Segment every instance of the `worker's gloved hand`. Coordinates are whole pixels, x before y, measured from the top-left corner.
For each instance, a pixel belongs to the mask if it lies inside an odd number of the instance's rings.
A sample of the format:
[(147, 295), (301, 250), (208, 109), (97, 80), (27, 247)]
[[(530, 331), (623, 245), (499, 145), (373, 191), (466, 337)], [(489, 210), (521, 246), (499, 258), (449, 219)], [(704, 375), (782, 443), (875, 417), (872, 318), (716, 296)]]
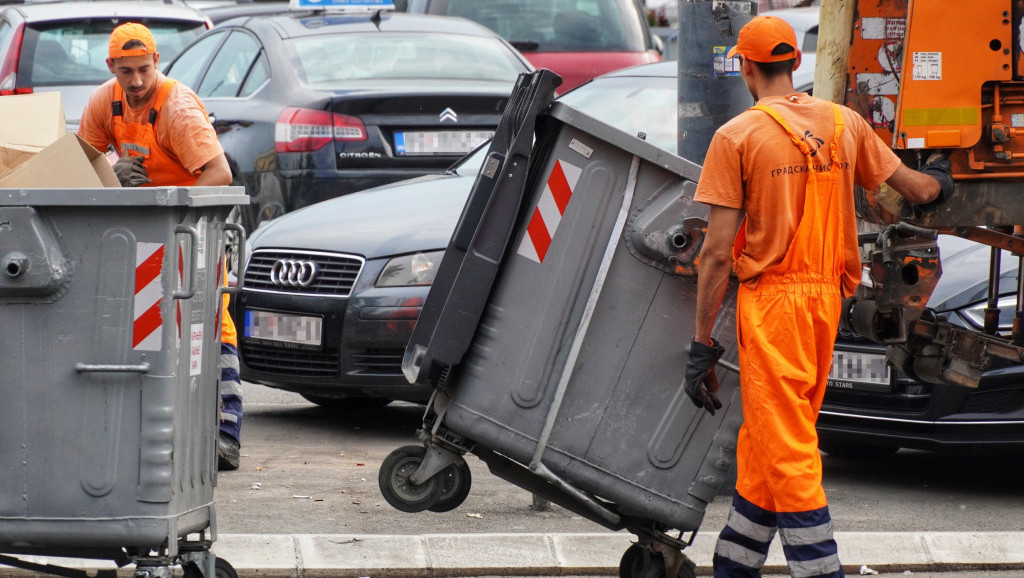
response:
[(940, 152), (932, 152), (918, 171), (936, 179), (940, 185), (940, 192), (938, 197), (934, 200), (928, 203), (920, 205), (921, 210), (929, 210), (938, 207), (952, 196), (955, 186), (951, 171), (951, 164), (947, 155)]
[(711, 338), (712, 345), (692, 340), (686, 349), (689, 356), (684, 378), (684, 391), (698, 408), (703, 408), (714, 416), (716, 410), (721, 409), (722, 403), (715, 394), (719, 386), (715, 366), (725, 350), (717, 341)]
[(123, 156), (116, 161), (112, 168), (120, 183), (124, 187), (137, 187), (142, 185), (151, 181), (145, 168), (141, 157), (135, 157)]

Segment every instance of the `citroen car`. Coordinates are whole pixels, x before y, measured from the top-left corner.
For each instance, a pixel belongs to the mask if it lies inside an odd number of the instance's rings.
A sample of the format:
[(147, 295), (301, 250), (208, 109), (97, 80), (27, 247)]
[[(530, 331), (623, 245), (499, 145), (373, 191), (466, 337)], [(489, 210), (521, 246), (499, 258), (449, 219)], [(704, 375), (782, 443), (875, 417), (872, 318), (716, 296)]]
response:
[(240, 212), (240, 222), (249, 230), (280, 215), (337, 196), (425, 174), (438, 174), (493, 134), (518, 75), (533, 68), (510, 44), (482, 25), (464, 19), (378, 10), (361, 13), (328, 13), (305, 9), (276, 14), (241, 17), (224, 21), (189, 45), (166, 69), (166, 73), (194, 89), (203, 100), (231, 166), (234, 185), (244, 186), (252, 202)]

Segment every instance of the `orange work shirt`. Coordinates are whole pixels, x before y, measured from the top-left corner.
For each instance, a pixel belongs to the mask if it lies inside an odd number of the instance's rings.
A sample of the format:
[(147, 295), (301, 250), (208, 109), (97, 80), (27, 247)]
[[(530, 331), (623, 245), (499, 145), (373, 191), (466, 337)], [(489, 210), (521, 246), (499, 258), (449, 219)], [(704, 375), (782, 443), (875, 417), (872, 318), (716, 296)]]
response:
[[(786, 255), (802, 216), (808, 175), (807, 160), (776, 121), (762, 111), (748, 110), (735, 117), (718, 129), (711, 142), (694, 198), (698, 202), (745, 210), (746, 214), (746, 244), (733, 266), (739, 280), (750, 287), (755, 287), (760, 273), (779, 264)], [(843, 218), (847, 220), (843, 248), (846, 264), (842, 290), (844, 295), (852, 295), (860, 281), (861, 269), (853, 191), (855, 183), (872, 190), (893, 175), (901, 161), (860, 116), (846, 107), (841, 107), (846, 128), (840, 136), (839, 153), (845, 165), (842, 170)], [(802, 93), (787, 96), (769, 97), (757, 101), (776, 110), (790, 126), (813, 149), (813, 171), (832, 171), (828, 148), (834, 136), (833, 111), (829, 103)]]
[[(200, 99), (191, 89), (179, 82), (171, 90), (161, 109), (156, 124), (156, 140), (166, 154), (193, 175), (198, 174), (201, 167), (221, 154), (223, 150)], [(110, 79), (93, 92), (83, 113), (78, 134), (91, 145), (102, 152), (110, 145), (119, 148), (114, 132), (112, 106), (116, 79)], [(150, 99), (139, 108), (128, 107), (126, 99), (122, 102), (124, 123), (144, 124), (148, 122), (149, 112), (154, 105), (158, 91), (154, 90)], [(167, 77), (158, 72), (156, 85), (158, 89)], [(154, 183), (150, 186), (175, 186), (183, 183)]]

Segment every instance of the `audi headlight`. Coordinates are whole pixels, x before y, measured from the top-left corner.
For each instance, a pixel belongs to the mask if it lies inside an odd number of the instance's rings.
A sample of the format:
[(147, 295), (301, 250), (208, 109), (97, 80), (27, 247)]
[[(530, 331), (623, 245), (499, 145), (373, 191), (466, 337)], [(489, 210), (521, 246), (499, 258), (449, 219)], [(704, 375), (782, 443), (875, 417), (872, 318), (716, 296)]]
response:
[(379, 287), (424, 286), (431, 285), (435, 277), (437, 269), (444, 254), (444, 250), (425, 253), (417, 253), (394, 258), (387, 263), (378, 278), (375, 285)]
[[(1012, 328), (1013, 320), (1015, 315), (1016, 299), (1015, 295), (1000, 297), (997, 302), (997, 307), (999, 311), (999, 331), (1010, 331)], [(984, 301), (963, 309), (961, 312), (965, 317), (979, 329), (984, 328), (985, 310), (988, 304)]]

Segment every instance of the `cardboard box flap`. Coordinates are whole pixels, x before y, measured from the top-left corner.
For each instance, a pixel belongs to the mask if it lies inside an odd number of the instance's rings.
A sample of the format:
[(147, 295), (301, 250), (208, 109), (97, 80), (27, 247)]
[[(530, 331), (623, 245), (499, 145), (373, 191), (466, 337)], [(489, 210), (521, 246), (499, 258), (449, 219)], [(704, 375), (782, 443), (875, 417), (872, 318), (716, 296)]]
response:
[(60, 92), (41, 92), (32, 94), (20, 95), (0, 96), (0, 142), (9, 145), (21, 145), (45, 147), (53, 143), (67, 132)]
[(103, 154), (73, 133), (66, 133), (52, 144), (23, 162), (8, 174), (0, 178), (0, 188), (87, 188), (120, 187), (120, 183)]

